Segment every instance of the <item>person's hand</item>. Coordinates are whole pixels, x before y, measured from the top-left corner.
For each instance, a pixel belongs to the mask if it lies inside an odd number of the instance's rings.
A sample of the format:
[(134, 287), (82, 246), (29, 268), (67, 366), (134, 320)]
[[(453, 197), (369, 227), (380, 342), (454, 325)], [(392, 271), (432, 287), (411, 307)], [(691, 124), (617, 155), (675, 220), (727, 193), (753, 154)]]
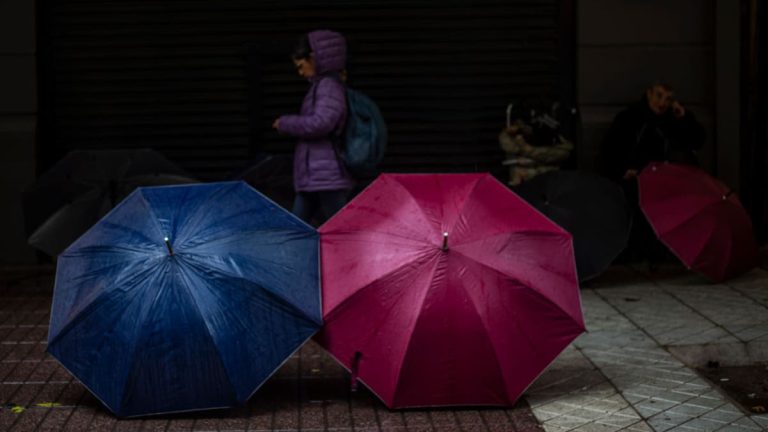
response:
[(628, 169), (625, 173), (623, 177), (624, 180), (629, 180), (634, 178), (637, 177), (638, 171), (639, 170), (633, 169)]
[(274, 121), (272, 124), (272, 128), (278, 130), (279, 128), (279, 124), (280, 120), (279, 118), (275, 120)]
[(684, 116), (685, 114), (685, 108), (676, 100), (674, 101), (673, 101), (671, 106), (673, 114), (675, 117), (680, 118)]

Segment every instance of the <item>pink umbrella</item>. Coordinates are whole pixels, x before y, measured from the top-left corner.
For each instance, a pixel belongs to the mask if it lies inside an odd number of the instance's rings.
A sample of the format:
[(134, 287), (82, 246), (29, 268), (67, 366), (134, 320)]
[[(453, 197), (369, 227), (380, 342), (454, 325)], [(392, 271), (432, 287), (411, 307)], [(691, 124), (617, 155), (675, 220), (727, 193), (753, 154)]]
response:
[(638, 182), (640, 207), (659, 238), (686, 266), (703, 274), (714, 281), (719, 282), (746, 272), (758, 264), (758, 249), (750, 218), (738, 199), (726, 186), (700, 169), (690, 166), (668, 163), (652, 163), (641, 172)]
[(398, 175), (382, 175), (320, 229), (324, 327), (317, 340), (357, 378), (391, 408), (462, 405), (512, 405), (540, 373), (584, 328), (571, 236), (488, 174)]

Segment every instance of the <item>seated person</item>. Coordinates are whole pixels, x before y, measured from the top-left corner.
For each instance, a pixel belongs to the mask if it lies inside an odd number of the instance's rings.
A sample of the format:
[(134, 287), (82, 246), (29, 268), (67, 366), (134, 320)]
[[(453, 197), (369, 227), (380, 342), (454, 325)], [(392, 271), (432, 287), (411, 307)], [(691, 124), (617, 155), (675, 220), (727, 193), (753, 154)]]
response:
[(518, 119), (501, 132), (499, 136), (499, 144), (506, 154), (507, 159), (502, 164), (510, 166), (509, 182), (510, 186), (516, 186), (540, 174), (550, 171), (559, 169), (563, 162), (567, 160), (573, 148), (573, 143), (557, 133), (557, 125), (543, 126), (536, 123), (532, 125)]
[(647, 89), (641, 100), (617, 114), (603, 143), (600, 153), (600, 170), (603, 175), (617, 182), (632, 180), (650, 161), (666, 161), (691, 164), (697, 164), (695, 150), (700, 149), (704, 141), (704, 129), (691, 112), (687, 110), (675, 99), (673, 89), (666, 84), (656, 83)]
[(656, 83), (648, 88), (641, 99), (616, 115), (601, 148), (599, 165), (600, 173), (621, 185), (633, 212), (633, 222), (628, 245), (623, 258), (629, 261), (647, 261), (651, 270), (658, 262), (670, 258), (666, 249), (657, 239), (652, 229), (639, 208), (637, 183), (636, 179), (640, 171), (652, 161), (666, 161), (697, 165), (696, 150), (700, 149), (704, 141), (704, 129), (691, 112), (683, 107), (674, 97), (673, 89), (665, 84)]

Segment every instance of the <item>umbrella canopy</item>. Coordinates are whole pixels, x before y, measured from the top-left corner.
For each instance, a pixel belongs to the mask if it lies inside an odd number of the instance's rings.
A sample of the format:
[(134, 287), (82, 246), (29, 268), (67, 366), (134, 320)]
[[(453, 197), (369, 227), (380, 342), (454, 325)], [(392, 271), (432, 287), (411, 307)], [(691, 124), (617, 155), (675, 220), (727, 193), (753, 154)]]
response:
[(668, 163), (652, 163), (641, 172), (638, 181), (640, 207), (660, 240), (687, 266), (718, 282), (740, 274), (752, 268), (757, 264), (758, 250), (750, 218), (735, 195), (724, 185), (700, 169), (691, 166)]
[(621, 188), (616, 184), (599, 176), (585, 172), (571, 171), (552, 171), (538, 176), (513, 189), (517, 193), (528, 202), (567, 231), (572, 234), (579, 278), (583, 281), (595, 277), (604, 271), (622, 251), (626, 247), (632, 222), (631, 210)]
[(382, 175), (320, 229), (321, 236), (324, 327), (317, 340), (390, 407), (469, 405), (512, 405), (524, 390), (584, 328), (570, 234), (547, 219), (488, 174), (440, 174), (434, 175)]
[(182, 184), (197, 182), (180, 168), (155, 151), (147, 149), (130, 150), (81, 150), (70, 152), (45, 173), (24, 194), (23, 201), (29, 244), (51, 256), (56, 256), (138, 186)]
[(293, 168), (293, 160), (292, 155), (271, 155), (263, 154), (252, 162), (243, 170), (235, 174), (230, 178), (243, 180), (263, 194), (287, 209), (291, 209), (294, 199), (294, 193), (292, 172)]
[(241, 404), (321, 325), (319, 283), (318, 232), (241, 182), (139, 188), (64, 252), (58, 261), (47, 350), (117, 416), (132, 416), (225, 407)]

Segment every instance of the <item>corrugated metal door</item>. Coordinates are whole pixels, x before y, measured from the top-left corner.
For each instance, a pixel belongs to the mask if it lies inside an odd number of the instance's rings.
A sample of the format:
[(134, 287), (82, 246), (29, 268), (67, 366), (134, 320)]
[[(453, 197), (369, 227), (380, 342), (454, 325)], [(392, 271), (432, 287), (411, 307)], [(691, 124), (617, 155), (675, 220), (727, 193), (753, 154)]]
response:
[(291, 153), (291, 141), (272, 132), (269, 126), (277, 115), (296, 111), (308, 85), (296, 76), (289, 54), (298, 36), (314, 28), (333, 28), (348, 36), (350, 85), (370, 95), (379, 103), (390, 129), (390, 145), (383, 169), (394, 171), (497, 171), (502, 157), (496, 138), (504, 123), (506, 105), (517, 98), (559, 98), (572, 80), (570, 67), (563, 68), (564, 46), (571, 44), (561, 24), (562, 3), (555, 0), (411, 1), (358, 0), (352, 1), (135, 0), (40, 0), (41, 132), (39, 151), (43, 167), (73, 148), (118, 148), (153, 147), (204, 179), (219, 179), (246, 163), (258, 152)]

